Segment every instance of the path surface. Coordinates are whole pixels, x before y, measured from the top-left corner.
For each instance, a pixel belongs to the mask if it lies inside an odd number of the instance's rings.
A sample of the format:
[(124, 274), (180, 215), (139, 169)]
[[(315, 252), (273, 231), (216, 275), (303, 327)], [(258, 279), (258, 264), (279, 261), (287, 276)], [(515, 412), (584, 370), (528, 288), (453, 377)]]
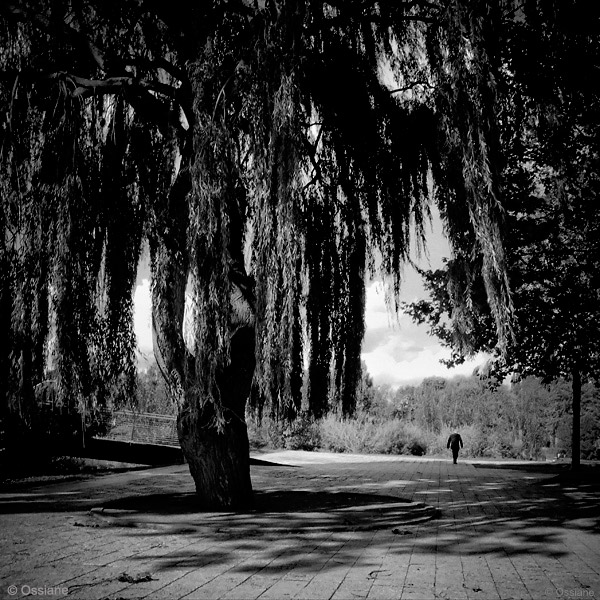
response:
[(401, 457), (337, 455), (321, 453), (285, 452), (261, 455), (252, 469), (257, 509), (244, 513), (198, 513), (193, 506), (193, 485), (186, 466), (181, 465), (108, 475), (0, 493), (0, 598), (27, 595), (78, 598), (143, 598), (308, 599), (395, 598), (399, 599), (582, 598), (600, 597), (600, 502), (597, 485), (571, 487), (554, 482), (552, 473), (516, 465), (509, 469), (463, 462)]

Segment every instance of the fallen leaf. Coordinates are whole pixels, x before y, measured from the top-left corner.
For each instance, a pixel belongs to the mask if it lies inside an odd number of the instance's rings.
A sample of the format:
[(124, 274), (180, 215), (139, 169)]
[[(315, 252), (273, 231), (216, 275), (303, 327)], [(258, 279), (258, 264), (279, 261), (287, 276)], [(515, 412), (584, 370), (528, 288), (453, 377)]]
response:
[(118, 577), (118, 581), (123, 582), (136, 584), (137, 583), (145, 582), (154, 580), (158, 579), (152, 577), (152, 575), (147, 573), (136, 575), (130, 575), (127, 573), (123, 573)]

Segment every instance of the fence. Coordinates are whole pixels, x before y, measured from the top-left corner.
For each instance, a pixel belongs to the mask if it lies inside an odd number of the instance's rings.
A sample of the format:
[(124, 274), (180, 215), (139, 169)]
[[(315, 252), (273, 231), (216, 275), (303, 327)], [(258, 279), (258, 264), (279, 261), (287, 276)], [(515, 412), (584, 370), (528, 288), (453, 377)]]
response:
[(110, 417), (110, 427), (108, 433), (101, 438), (122, 441), (127, 441), (175, 447), (179, 447), (176, 425), (176, 416), (147, 413), (142, 413), (126, 410), (113, 411)]

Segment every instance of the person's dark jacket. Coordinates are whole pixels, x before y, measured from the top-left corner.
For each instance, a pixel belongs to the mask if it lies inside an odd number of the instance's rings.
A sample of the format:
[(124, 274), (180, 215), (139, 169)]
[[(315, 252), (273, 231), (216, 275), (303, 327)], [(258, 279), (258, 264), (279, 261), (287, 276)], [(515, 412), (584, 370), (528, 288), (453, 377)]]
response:
[(449, 436), (447, 444), (447, 448), (457, 449), (463, 447), (463, 442), (461, 437), (459, 433), (454, 433)]

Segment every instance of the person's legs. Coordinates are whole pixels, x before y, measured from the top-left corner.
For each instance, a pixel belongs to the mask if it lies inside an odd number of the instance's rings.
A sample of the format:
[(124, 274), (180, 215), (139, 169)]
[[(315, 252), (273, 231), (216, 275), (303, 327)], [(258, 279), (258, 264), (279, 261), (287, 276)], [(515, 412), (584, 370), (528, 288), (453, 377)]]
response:
[(457, 464), (457, 459), (459, 451), (459, 448), (454, 448), (454, 447), (452, 448), (453, 462), (455, 464)]

